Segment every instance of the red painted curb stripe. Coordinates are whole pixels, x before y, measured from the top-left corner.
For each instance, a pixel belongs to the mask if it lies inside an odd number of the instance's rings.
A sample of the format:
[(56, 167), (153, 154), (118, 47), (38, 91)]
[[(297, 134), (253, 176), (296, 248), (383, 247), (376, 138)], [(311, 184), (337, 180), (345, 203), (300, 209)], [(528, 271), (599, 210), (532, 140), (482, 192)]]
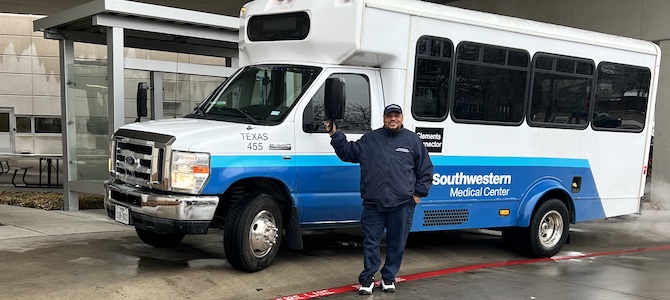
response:
[[(431, 271), (407, 275), (400, 277), (396, 277), (397, 282), (411, 281), (416, 280), (441, 276), (449, 274), (458, 273), (480, 269), (501, 267), (528, 264), (540, 262), (566, 260), (605, 256), (626, 254), (633, 253), (648, 252), (670, 250), (670, 245), (665, 245), (653, 247), (626, 249), (575, 255), (556, 256), (547, 258), (529, 259), (488, 263)], [(354, 284), (345, 286), (313, 291), (310, 292), (277, 298), (271, 298), (277, 300), (305, 300), (356, 291), (359, 285)], [(380, 285), (377, 281), (376, 285)]]

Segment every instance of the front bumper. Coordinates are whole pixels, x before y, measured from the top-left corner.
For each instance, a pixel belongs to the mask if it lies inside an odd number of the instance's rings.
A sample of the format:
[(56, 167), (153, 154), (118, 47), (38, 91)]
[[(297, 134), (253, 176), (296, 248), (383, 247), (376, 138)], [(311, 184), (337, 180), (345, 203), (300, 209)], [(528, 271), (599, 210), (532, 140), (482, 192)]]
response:
[(104, 202), (108, 214), (113, 220), (116, 204), (130, 209), (131, 225), (165, 233), (171, 232), (192, 233), (206, 233), (209, 224), (213, 217), (219, 201), (218, 196), (204, 196), (168, 193), (160, 194), (143, 189), (112, 182), (105, 182), (106, 191)]

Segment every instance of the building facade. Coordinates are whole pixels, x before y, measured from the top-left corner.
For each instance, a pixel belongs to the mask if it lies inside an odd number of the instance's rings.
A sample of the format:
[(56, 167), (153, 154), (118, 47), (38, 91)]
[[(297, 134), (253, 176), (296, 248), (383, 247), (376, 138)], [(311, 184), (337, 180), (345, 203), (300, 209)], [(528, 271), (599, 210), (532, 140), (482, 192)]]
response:
[[(37, 5), (38, 1), (15, 4), (0, 1), (0, 18), (0, 153), (58, 153), (62, 152), (60, 92), (58, 41), (44, 39), (42, 32), (33, 32), (33, 21), (43, 16), (16, 13), (34, 13), (49, 14), (87, 2), (83, 0), (45, 1), (45, 5)], [(664, 53), (670, 53), (670, 22), (665, 13), (670, 10), (670, 2), (663, 0), (564, 0), (475, 0), (443, 1), (435, 0), (449, 5), (579, 28), (657, 42)], [(106, 49), (102, 46), (75, 43), (75, 65), (80, 66), (79, 78), (70, 84), (78, 106), (74, 113), (89, 116), (76, 125), (94, 133), (104, 132), (105, 124), (97, 124), (95, 115), (105, 113), (104, 72), (96, 72), (96, 67), (106, 65)], [(670, 104), (667, 100), (670, 96), (670, 60), (662, 59), (656, 109), (654, 171), (652, 182), (652, 198), (663, 200), (666, 188), (670, 190), (670, 155), (658, 150), (670, 148), (670, 124), (667, 120)], [(164, 97), (162, 118), (178, 117), (190, 112), (223, 78), (182, 74), (175, 72), (163, 76)], [(226, 65), (225, 59), (192, 55), (133, 49), (125, 49), (126, 57), (198, 64)], [(146, 2), (235, 16), (246, 1), (235, 0), (212, 4), (208, 1), (195, 1), (155, 0)], [(149, 73), (139, 70), (125, 70), (125, 122), (135, 121), (134, 105), (137, 83), (148, 81)], [(91, 148), (102, 147), (104, 142), (90, 142)]]
[[(0, 18), (0, 113), (0, 154), (57, 154), (62, 152), (61, 121), (59, 45), (57, 40), (45, 39), (42, 32), (33, 32), (33, 21), (43, 16), (38, 16), (1, 13)], [(78, 127), (84, 127), (92, 133), (107, 135), (106, 116), (106, 46), (78, 43), (74, 43), (75, 57), (74, 80), (68, 84), (75, 100), (74, 111)], [(192, 111), (224, 78), (176, 73), (164, 73), (163, 78), (163, 115), (156, 118), (167, 118), (180, 117)], [(225, 58), (173, 53), (151, 50), (125, 49), (125, 57), (193, 64), (222, 66), (226, 64)], [(124, 94), (126, 111), (125, 118), (126, 124), (136, 120), (135, 103), (138, 83), (149, 81), (149, 72), (140, 70), (124, 70), (125, 88)], [(91, 143), (92, 148), (101, 147), (100, 143)]]

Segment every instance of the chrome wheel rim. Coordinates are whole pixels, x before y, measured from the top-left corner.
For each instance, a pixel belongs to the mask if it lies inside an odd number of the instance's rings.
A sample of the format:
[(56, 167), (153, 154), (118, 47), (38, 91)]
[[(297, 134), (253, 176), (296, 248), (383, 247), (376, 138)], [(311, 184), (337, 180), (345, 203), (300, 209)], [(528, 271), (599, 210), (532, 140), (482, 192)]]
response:
[(278, 230), (274, 216), (268, 210), (263, 210), (255, 216), (251, 224), (249, 235), (250, 244), (253, 255), (257, 258), (261, 258), (267, 255), (272, 249), (274, 245), (276, 245), (278, 238)]
[(539, 225), (538, 236), (540, 242), (545, 248), (549, 248), (553, 247), (557, 245), (561, 239), (563, 235), (563, 219), (560, 213), (554, 210), (548, 212), (543, 216)]

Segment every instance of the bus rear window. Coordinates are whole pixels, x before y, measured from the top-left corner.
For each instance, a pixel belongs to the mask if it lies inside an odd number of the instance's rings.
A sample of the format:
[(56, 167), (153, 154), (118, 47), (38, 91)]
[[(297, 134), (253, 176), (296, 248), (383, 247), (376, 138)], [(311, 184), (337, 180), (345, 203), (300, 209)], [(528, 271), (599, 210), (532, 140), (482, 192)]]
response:
[(310, 30), (310, 20), (308, 14), (304, 12), (297, 13), (254, 16), (250, 18), (247, 28), (247, 34), (250, 41), (266, 41), (289, 40), (302, 40), (306, 38)]

